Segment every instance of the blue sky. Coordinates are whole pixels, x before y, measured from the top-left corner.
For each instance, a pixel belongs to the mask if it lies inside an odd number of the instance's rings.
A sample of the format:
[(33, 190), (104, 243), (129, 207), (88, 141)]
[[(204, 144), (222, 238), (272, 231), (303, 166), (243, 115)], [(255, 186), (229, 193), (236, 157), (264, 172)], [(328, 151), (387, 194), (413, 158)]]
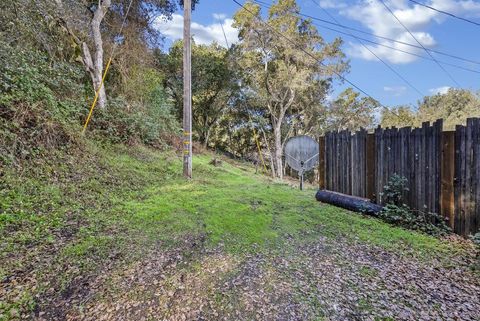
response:
[[(452, 18), (405, 0), (390, 0), (386, 2), (398, 17), (425, 47), (441, 51), (480, 62), (480, 27)], [(345, 41), (342, 49), (350, 60), (351, 70), (345, 77), (385, 105), (415, 104), (422, 97), (367, 51), (356, 39), (318, 27), (320, 33), (328, 42), (340, 35)], [(400, 41), (416, 44), (414, 40), (378, 0), (297, 0), (302, 12), (309, 15), (331, 21), (330, 17), (325, 14), (319, 4), (342, 24)], [(424, 95), (430, 95), (456, 85), (435, 62), (419, 58), (369, 43), (365, 43), (377, 55), (385, 61)], [(213, 41), (226, 45), (221, 27), (223, 25), (229, 43), (236, 42), (237, 31), (231, 27), (232, 16), (240, 8), (231, 0), (201, 0), (192, 15), (192, 32), (197, 43), (209, 43)], [(471, 0), (417, 0), (433, 7), (459, 15), (480, 22), (480, 2)], [(159, 21), (157, 26), (166, 37), (165, 48), (173, 41), (182, 37), (183, 14), (180, 10), (174, 15), (172, 20), (164, 22)], [(479, 90), (480, 74), (462, 70), (444, 64), (444, 67), (463, 89)], [(428, 56), (423, 50), (361, 34), (355, 33), (355, 35), (424, 56)], [(436, 59), (468, 68), (480, 71), (480, 64), (469, 63), (432, 53)], [(332, 97), (349, 85), (336, 81)], [(262, 0), (269, 3), (273, 0)], [(329, 25), (335, 29), (343, 29)]]

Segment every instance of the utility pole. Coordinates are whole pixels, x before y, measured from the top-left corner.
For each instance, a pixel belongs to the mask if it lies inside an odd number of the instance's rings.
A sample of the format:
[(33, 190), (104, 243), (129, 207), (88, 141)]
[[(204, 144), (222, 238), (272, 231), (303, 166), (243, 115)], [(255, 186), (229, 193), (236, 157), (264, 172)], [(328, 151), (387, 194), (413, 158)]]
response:
[(191, 24), (191, 0), (184, 0), (184, 27), (183, 42), (184, 46), (183, 55), (183, 79), (184, 83), (183, 104), (183, 126), (184, 130), (183, 135), (183, 171), (184, 177), (188, 179), (192, 178), (192, 111), (191, 106), (192, 102), (191, 79), (191, 36), (190, 32)]

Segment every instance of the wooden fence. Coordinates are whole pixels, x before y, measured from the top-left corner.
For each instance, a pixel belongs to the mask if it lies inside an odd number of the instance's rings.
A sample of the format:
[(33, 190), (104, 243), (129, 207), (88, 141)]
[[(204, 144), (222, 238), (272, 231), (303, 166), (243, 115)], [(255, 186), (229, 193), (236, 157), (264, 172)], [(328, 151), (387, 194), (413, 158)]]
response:
[(372, 199), (377, 204), (384, 204), (382, 197), (383, 189), (392, 175), (397, 174), (407, 178), (409, 190), (404, 196), (405, 202), (412, 208), (441, 214), (448, 219), (450, 225), (457, 234), (466, 235), (477, 232), (480, 228), (480, 118), (468, 119), (466, 126), (457, 126), (455, 131), (443, 131), (443, 120), (438, 120), (432, 124), (423, 123), (421, 128), (378, 128), (372, 133), (362, 130), (352, 133), (348, 131), (330, 132), (320, 138), (319, 177), (320, 188)]

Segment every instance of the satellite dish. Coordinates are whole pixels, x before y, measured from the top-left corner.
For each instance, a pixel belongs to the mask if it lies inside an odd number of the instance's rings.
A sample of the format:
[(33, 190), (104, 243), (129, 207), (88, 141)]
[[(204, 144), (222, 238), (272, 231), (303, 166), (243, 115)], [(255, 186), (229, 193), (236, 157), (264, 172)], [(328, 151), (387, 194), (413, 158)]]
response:
[(318, 144), (315, 140), (308, 136), (303, 135), (290, 138), (286, 143), (284, 153), (286, 162), (290, 167), (299, 172), (300, 178), (300, 189), (303, 189), (303, 176), (304, 172), (309, 170), (314, 167), (318, 160), (319, 152), (319, 148)]

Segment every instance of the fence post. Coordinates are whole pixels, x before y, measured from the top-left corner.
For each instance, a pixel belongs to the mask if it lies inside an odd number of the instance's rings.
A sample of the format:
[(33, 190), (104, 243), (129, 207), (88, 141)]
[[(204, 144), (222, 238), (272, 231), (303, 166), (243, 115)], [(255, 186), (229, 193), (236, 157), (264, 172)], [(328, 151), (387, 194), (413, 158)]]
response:
[(375, 195), (375, 179), (376, 181), (375, 172), (376, 165), (375, 144), (375, 134), (367, 134), (366, 143), (366, 197), (370, 199), (374, 199)]
[(325, 150), (325, 137), (323, 137), (325, 136), (319, 137), (319, 189), (322, 190), (326, 189), (326, 185), (325, 178), (326, 180), (325, 173), (325, 159), (326, 155)]
[(454, 229), (455, 218), (454, 197), (455, 162), (455, 131), (447, 131), (442, 133), (441, 140), (441, 144), (442, 148), (441, 153), (441, 191), (440, 200), (441, 198), (440, 207), (441, 205), (440, 213), (446, 218), (448, 218), (450, 227)]

